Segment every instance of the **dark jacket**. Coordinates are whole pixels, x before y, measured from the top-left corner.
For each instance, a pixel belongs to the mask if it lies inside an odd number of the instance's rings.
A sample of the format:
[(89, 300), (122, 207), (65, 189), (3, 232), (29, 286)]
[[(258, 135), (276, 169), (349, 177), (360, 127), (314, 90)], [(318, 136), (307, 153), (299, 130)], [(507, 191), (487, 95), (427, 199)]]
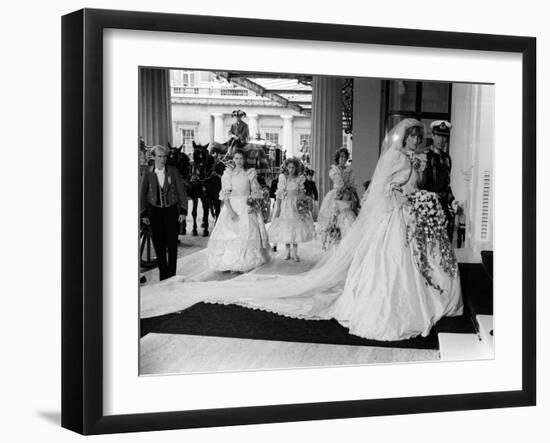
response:
[[(166, 194), (166, 198), (167, 206), (170, 207), (174, 205), (178, 205), (178, 211), (180, 214), (187, 215), (187, 197), (184, 185), (180, 175), (176, 168), (169, 166), (165, 166), (165, 179), (164, 190)], [(145, 216), (148, 209), (152, 206), (160, 207), (159, 196), (159, 185), (154, 166), (147, 169), (143, 174), (140, 186), (140, 215)]]
[(305, 193), (307, 196), (312, 197), (316, 202), (318, 199), (318, 193), (315, 182), (312, 180), (308, 180), (306, 179), (304, 183)]
[(452, 164), (450, 156), (446, 153), (442, 151), (438, 153), (431, 149), (427, 154), (427, 163), (424, 171), (423, 184), (423, 188), (429, 191), (434, 192), (439, 194), (444, 193), (451, 193), (450, 184), (451, 170)]
[(235, 135), (244, 146), (247, 142), (249, 137), (249, 128), (248, 126), (245, 122), (242, 121), (238, 122), (232, 123), (229, 133)]

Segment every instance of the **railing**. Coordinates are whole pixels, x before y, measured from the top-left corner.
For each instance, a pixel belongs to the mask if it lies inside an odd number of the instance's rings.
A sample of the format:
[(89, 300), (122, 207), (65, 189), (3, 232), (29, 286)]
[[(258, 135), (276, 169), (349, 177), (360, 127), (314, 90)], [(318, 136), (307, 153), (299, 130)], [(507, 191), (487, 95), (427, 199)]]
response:
[(171, 88), (172, 96), (206, 96), (213, 97), (211, 96), (237, 97), (241, 97), (253, 96), (257, 95), (245, 89), (223, 88), (214, 88), (194, 87), (172, 86)]
[(238, 89), (220, 89), (220, 95), (229, 96), (246, 96), (250, 95), (248, 90)]
[[(175, 95), (200, 95), (201, 93), (201, 88), (189, 87), (172, 87), (172, 94)], [(205, 89), (207, 88), (202, 88)]]

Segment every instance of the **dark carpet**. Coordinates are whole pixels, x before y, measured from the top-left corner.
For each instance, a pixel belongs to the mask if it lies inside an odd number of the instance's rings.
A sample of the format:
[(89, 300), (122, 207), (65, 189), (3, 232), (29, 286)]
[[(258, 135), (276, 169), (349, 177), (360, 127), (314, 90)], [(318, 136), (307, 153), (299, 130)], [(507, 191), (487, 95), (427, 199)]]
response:
[(325, 320), (315, 321), (290, 318), (271, 313), (233, 305), (223, 305), (200, 303), (180, 312), (140, 320), (140, 337), (150, 333), (180, 334), (294, 342), (345, 345), (371, 346), (399, 348), (428, 349), (436, 350), (440, 348), (437, 334), (442, 332), (471, 334), (477, 332), (478, 326), (474, 316), (478, 314), (492, 314), (493, 290), (492, 281), (485, 265), (460, 263), (461, 281), (464, 300), (464, 315), (457, 317), (447, 317), (440, 320), (434, 327), (428, 337), (416, 337), (408, 340), (387, 342), (365, 339), (349, 334), (347, 329), (334, 320)]
[(158, 333), (225, 337), (294, 342), (327, 344), (369, 346), (400, 348), (429, 349), (436, 350), (440, 348), (436, 332), (434, 328), (428, 337), (418, 337), (401, 341), (384, 341), (368, 340), (349, 334), (347, 329), (334, 320), (312, 320), (294, 319), (263, 311), (255, 310), (233, 305), (223, 305), (200, 303), (180, 312), (141, 320), (141, 337), (151, 332)]

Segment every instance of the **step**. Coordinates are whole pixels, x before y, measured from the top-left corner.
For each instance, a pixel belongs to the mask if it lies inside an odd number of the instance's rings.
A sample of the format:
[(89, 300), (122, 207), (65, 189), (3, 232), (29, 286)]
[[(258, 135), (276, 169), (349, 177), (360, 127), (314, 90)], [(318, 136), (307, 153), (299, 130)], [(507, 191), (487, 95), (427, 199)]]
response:
[(487, 343), (490, 348), (494, 351), (493, 315), (477, 315), (476, 319), (479, 326), (479, 334), (482, 340)]
[(494, 358), (494, 353), (492, 348), (487, 341), (482, 340), (478, 334), (444, 333), (439, 333), (438, 335), (440, 346), (440, 357), (441, 361), (458, 361), (473, 360), (490, 359)]

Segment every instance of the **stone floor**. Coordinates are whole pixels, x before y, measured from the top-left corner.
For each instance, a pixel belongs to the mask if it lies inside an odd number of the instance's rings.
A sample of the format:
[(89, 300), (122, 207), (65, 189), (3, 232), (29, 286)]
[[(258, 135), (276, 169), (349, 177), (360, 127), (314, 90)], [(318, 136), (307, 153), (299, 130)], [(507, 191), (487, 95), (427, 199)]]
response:
[(266, 340), (260, 340), (149, 333), (142, 338), (140, 344), (140, 374), (144, 375), (253, 370), (336, 366), (373, 364), (399, 362), (413, 362), (439, 359), (439, 351), (433, 350), (406, 349), (320, 344), (296, 343)]

